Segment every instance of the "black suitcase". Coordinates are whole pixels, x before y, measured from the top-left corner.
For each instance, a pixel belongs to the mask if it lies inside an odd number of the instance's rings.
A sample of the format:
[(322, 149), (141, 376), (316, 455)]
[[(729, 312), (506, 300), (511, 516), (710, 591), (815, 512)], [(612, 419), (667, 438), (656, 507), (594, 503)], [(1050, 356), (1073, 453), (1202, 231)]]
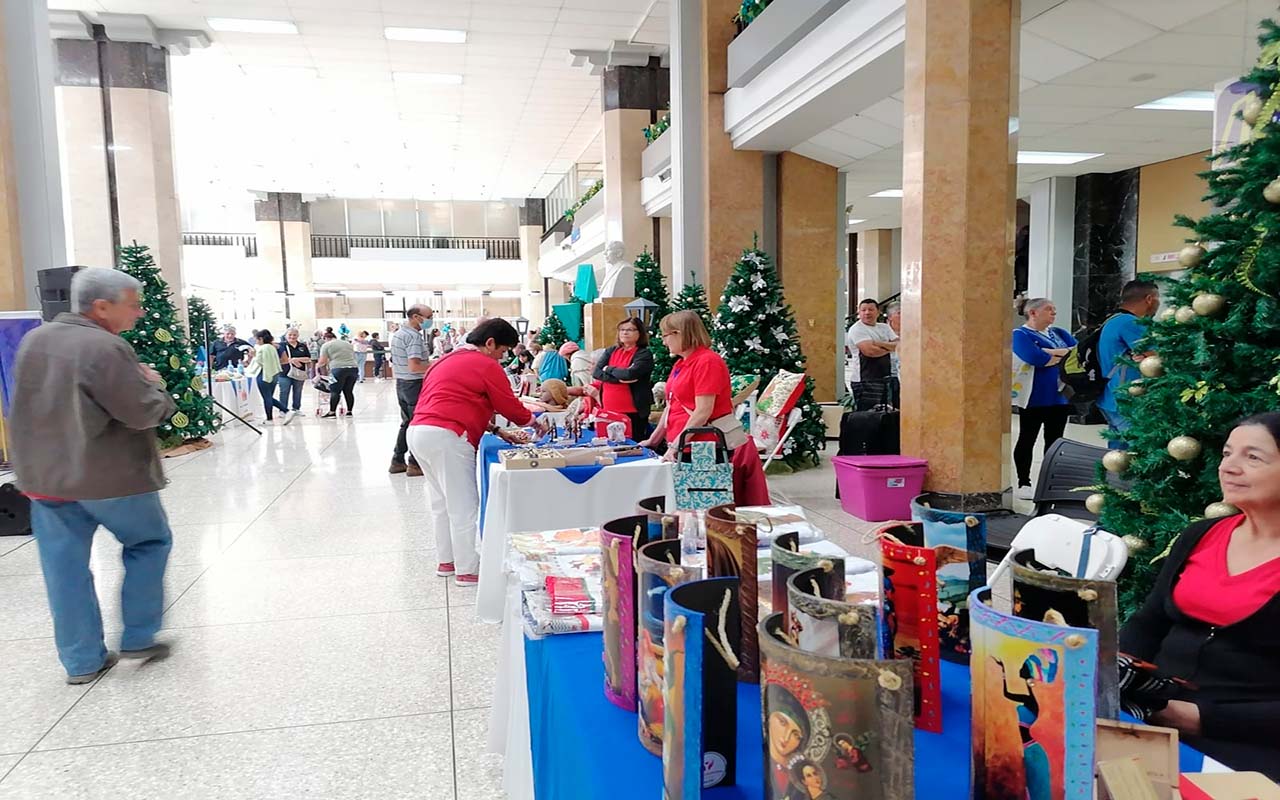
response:
[[(871, 411), (850, 411), (843, 414), (841, 422), (838, 456), (883, 455), (900, 455), (900, 415), (897, 410)], [(835, 497), (839, 498), (839, 487), (837, 483)]]
[(17, 535), (28, 535), (32, 534), (31, 523), (31, 502), (26, 496), (19, 492), (13, 483), (6, 483), (0, 486), (0, 536)]

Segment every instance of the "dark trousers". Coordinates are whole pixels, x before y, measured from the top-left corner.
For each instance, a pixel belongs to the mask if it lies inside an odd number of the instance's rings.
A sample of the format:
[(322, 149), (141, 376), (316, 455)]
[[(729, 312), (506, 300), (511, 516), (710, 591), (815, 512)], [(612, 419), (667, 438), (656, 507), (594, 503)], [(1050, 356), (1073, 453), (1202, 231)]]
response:
[(289, 405), (289, 395), (292, 394), (292, 410), (297, 411), (301, 409), (302, 393), (304, 381), (300, 379), (293, 379), (288, 377), (287, 373), (281, 373), (275, 381), (279, 391), (279, 399), (282, 404)]
[(648, 437), (650, 426), (648, 413), (634, 413), (627, 415), (631, 422), (633, 441), (640, 442)]
[[(406, 380), (396, 379), (396, 393), (402, 422), (398, 432), (393, 458), (393, 463), (404, 463), (408, 448), (406, 439), (407, 431), (415, 409), (423, 383), (422, 379), (416, 380)], [(417, 463), (411, 454), (409, 454), (409, 463)]]
[(1034, 446), (1043, 426), (1044, 432), (1044, 447), (1045, 453), (1063, 435), (1071, 410), (1069, 405), (1030, 407), (1022, 410), (1019, 416), (1019, 434), (1014, 450), (1014, 460), (1017, 473), (1019, 486), (1031, 486), (1030, 475)]
[(384, 371), (385, 357), (384, 353), (378, 352), (373, 352), (373, 376), (376, 378), (384, 377), (383, 372)]
[(259, 391), (263, 401), (266, 418), (269, 421), (273, 419), (273, 409), (278, 409), (283, 413), (287, 413), (288, 409), (280, 400), (275, 397), (275, 381), (265, 381), (260, 373), (255, 379)]
[(354, 403), (354, 387), (358, 379), (358, 369), (349, 367), (331, 369), (331, 375), (333, 380), (330, 386), (330, 413), (335, 413), (339, 404), (340, 396), (345, 397), (347, 412), (353, 411)]

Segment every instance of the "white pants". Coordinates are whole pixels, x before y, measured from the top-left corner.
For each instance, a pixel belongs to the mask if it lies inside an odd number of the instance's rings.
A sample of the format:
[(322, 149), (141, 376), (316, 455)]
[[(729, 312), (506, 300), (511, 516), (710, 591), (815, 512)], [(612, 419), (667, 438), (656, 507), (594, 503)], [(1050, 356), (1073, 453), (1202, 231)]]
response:
[(407, 432), (407, 444), (415, 460), (424, 472), (435, 532), (438, 560), (443, 563), (454, 562), (457, 575), (476, 575), (479, 569), (479, 556), (477, 546), (479, 507), (479, 499), (476, 475), (476, 451), (465, 436), (443, 428), (426, 425), (411, 425)]

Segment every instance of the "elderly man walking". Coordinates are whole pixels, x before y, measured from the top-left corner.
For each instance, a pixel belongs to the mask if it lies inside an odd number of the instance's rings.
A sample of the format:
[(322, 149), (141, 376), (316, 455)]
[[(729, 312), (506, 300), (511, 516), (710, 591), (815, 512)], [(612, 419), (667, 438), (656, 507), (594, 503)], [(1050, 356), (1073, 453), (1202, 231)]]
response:
[(88, 268), (74, 274), (71, 289), (72, 313), (64, 313), (25, 336), (19, 351), (11, 419), (13, 458), (20, 488), (32, 499), (32, 523), (53, 619), (56, 646), (70, 684), (90, 683), (113, 665), (117, 657), (104, 646), (103, 625), (89, 563), (94, 534), (101, 524), (123, 544), (124, 579), (121, 598), (124, 627), (120, 657), (142, 659), (165, 656), (168, 647), (155, 641), (163, 613), (163, 578), (171, 545), (171, 530), (158, 493), (165, 483), (154, 428), (174, 414), (176, 407), (153, 368), (140, 364), (131, 346), (118, 335), (132, 328), (143, 313), (140, 303), (141, 284), (131, 276), (113, 269)]

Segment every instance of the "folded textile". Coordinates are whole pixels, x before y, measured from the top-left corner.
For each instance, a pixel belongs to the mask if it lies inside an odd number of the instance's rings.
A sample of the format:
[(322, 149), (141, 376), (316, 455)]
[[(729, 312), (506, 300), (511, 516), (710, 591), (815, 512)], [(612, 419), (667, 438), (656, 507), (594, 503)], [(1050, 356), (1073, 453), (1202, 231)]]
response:
[(599, 611), (596, 596), (599, 592), (599, 584), (597, 580), (594, 593), (589, 581), (584, 578), (557, 576), (546, 576), (546, 590), (550, 598), (552, 614), (590, 614)]
[(526, 590), (523, 595), (523, 614), (526, 632), (535, 637), (556, 634), (599, 631), (603, 629), (603, 617), (599, 614), (572, 614), (558, 615), (552, 613), (548, 593), (544, 590)]
[(535, 560), (528, 560), (517, 567), (515, 571), (519, 578), (523, 589), (545, 589), (547, 577), (585, 578), (599, 586), (601, 572), (601, 557), (598, 552), (592, 553), (564, 556), (556, 556)]
[(513, 534), (508, 538), (509, 550), (508, 558), (514, 568), (527, 559), (539, 559), (551, 556), (562, 556), (592, 553), (599, 553), (599, 529), (573, 529), (536, 532), (528, 532)]

